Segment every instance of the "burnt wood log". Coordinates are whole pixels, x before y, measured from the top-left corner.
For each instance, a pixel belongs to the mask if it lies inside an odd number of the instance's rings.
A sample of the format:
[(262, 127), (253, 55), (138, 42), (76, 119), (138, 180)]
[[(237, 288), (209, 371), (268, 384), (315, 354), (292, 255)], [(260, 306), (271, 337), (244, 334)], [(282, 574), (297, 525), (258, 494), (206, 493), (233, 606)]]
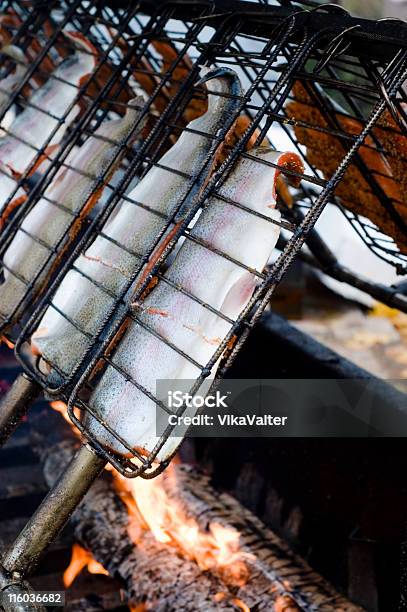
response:
[[(107, 472), (93, 485), (71, 520), (77, 540), (104, 566), (112, 577), (116, 578), (123, 584), (125, 599), (135, 604), (146, 604), (144, 609), (159, 612), (175, 610), (194, 611), (201, 609), (208, 611), (245, 609), (241, 601), (250, 609), (258, 611), (293, 612), (304, 610), (360, 612), (360, 608), (335, 591), (331, 585), (309, 567), (305, 561), (290, 550), (289, 546), (230, 495), (216, 491), (210, 485), (208, 477), (188, 465), (176, 465), (173, 471), (162, 476), (163, 487), (169, 498), (177, 502), (187, 516), (195, 519), (204, 532), (210, 524), (216, 523), (239, 530), (241, 550), (254, 555), (254, 559), (244, 561), (249, 577), (243, 585), (227, 576), (227, 571), (202, 571), (195, 561), (184, 556), (180, 550), (170, 545), (158, 542), (150, 531), (137, 526), (136, 545), (130, 535), (135, 528), (135, 518), (129, 516), (126, 506), (114, 488), (111, 474)], [(52, 413), (46, 419), (39, 417), (32, 426), (34, 451), (39, 454), (47, 484), (51, 487), (79, 444), (77, 439), (59, 415)]]

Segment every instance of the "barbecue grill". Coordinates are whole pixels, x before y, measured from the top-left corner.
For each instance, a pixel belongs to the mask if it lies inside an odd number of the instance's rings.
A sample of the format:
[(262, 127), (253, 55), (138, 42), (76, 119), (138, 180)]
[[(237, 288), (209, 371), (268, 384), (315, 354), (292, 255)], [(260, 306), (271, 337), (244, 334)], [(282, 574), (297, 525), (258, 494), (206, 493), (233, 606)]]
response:
[[(366, 152), (389, 157), (383, 142), (405, 139), (404, 82), (407, 76), (406, 25), (398, 20), (367, 21), (353, 18), (337, 5), (280, 1), (274, 4), (217, 0), (210, 2), (136, 2), (130, 6), (86, 1), (52, 3), (51, 11), (41, 3), (9, 3), (4, 9), (19, 17), (11, 28), (14, 43), (24, 45), (37, 38), (42, 45), (19, 89), (12, 94), (9, 107), (22, 96), (23, 86), (40, 67), (45, 56), (57, 56), (62, 30), (68, 26), (85, 34), (101, 55), (89, 82), (96, 85), (77, 92), (88, 101), (86, 110), (72, 126), (59, 152), (49, 160), (48, 167), (32, 188), (29, 199), (8, 219), (0, 240), (1, 257), (72, 148), (106, 118), (125, 111), (130, 96), (127, 88), (143, 88), (148, 97), (143, 112), (149, 119), (145, 137), (133, 149), (127, 147), (119, 178), (107, 186), (108, 198), (88, 218), (70, 251), (64, 255), (42, 294), (33, 296), (30, 311), (11, 329), (12, 312), (3, 322), (2, 329), (14, 343), (27, 379), (19, 380), (6, 405), (7, 422), (27, 405), (27, 397), (44, 388), (45, 394), (68, 401), (70, 417), (88, 441), (2, 562), (8, 571), (26, 573), (108, 461), (125, 476), (151, 478), (165, 468), (169, 460), (157, 461), (157, 456), (173, 430), (168, 427), (153, 450), (146, 455), (134, 450), (101, 419), (89, 403), (89, 397), (106, 368), (112, 368), (167, 413), (169, 408), (115, 362), (115, 353), (127, 324), (140, 321), (136, 307), (154, 284), (170, 283), (164, 272), (172, 267), (172, 256), (182, 242), (194, 241), (190, 225), (211, 196), (222, 197), (219, 191), (239, 158), (250, 159), (250, 148), (254, 142), (281, 150), (281, 141), (307, 161), (304, 174), (282, 167), (283, 178), (278, 187), (278, 204), (283, 216), (279, 224), (283, 232), (278, 258), (264, 271), (255, 271), (259, 283), (249, 303), (236, 319), (230, 320), (220, 312), (214, 312), (231, 327), (208, 363), (193, 363), (201, 371), (189, 392), (196, 393), (220, 359), (213, 386), (224, 375), (296, 255), (335, 278), (361, 288), (379, 300), (407, 312), (407, 299), (401, 287), (380, 285), (359, 276), (356, 264), (354, 270), (344, 269), (314, 226), (326, 205), (338, 207), (367, 248), (402, 274), (407, 272), (407, 255), (400, 236), (405, 235), (406, 223), (401, 203), (390, 198), (385, 188), (387, 177), (369, 163)], [(81, 273), (75, 261), (100, 236), (109, 239), (103, 230), (134, 182), (143, 178), (186, 128), (186, 118), (193, 107), (204, 108), (206, 93), (199, 83), (201, 67), (234, 68), (243, 84), (244, 94), (236, 98), (237, 109), (213, 140), (217, 146), (227, 141), (221, 160), (180, 223), (177, 216), (184, 202), (179, 201), (173, 215), (162, 220), (162, 228), (147, 253), (128, 253), (139, 258), (139, 264), (117, 294), (111, 295), (112, 305), (95, 333), (91, 334), (54, 303), (55, 293), (70, 270)], [(28, 344), (48, 308), (58, 312), (84, 340), (84, 347), (70, 369), (31, 355)], [(375, 224), (370, 210), (350, 208), (341, 190), (351, 170), (366, 181), (365, 191), (381, 209), (374, 211)], [(82, 417), (89, 413), (129, 452), (127, 457), (116, 453), (95, 438)], [(309, 135), (334, 145), (334, 168), (327, 172), (307, 139)], [(232, 139), (225, 138), (240, 115), (248, 119), (244, 129)], [(151, 260), (157, 246), (176, 223), (176, 229), (156, 260)], [(173, 288), (213, 312), (209, 305), (175, 284)], [(188, 197), (203, 174), (205, 168), (189, 178)], [(297, 102), (311, 114), (298, 119), (291, 110)], [(137, 284), (141, 270), (149, 262), (148, 274)], [(194, 361), (177, 346), (170, 347), (189, 361)], [(300, 180), (302, 184), (289, 191), (286, 183)], [(32, 284), (28, 281), (25, 298), (32, 296)], [(386, 236), (381, 216), (391, 230)], [(90, 278), (99, 292), (107, 290)], [(57, 250), (50, 251), (49, 259), (58, 258)], [(50, 369), (58, 374), (57, 380), (48, 376)]]

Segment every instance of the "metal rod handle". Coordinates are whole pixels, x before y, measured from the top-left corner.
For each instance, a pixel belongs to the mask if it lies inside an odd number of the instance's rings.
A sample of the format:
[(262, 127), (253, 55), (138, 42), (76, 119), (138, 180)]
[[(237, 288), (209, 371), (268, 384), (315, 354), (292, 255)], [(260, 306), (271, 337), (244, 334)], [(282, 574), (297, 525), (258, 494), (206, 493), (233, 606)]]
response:
[(3, 398), (0, 403), (0, 446), (4, 444), (17, 427), (27, 412), (30, 407), (38, 397), (41, 391), (41, 386), (25, 374), (21, 374), (17, 378), (10, 389)]
[(2, 562), (5, 569), (13, 575), (19, 574), (22, 579), (32, 570), (47, 547), (59, 533), (96, 478), (99, 476), (105, 465), (106, 461), (98, 455), (89, 446), (81, 446), (34, 514), (4, 556)]
[(1, 598), (0, 602), (1, 608), (5, 612), (46, 612), (46, 608), (40, 604), (32, 603), (24, 597), (34, 594), (32, 587), (25, 581), (17, 581), (7, 572), (0, 565), (0, 586)]

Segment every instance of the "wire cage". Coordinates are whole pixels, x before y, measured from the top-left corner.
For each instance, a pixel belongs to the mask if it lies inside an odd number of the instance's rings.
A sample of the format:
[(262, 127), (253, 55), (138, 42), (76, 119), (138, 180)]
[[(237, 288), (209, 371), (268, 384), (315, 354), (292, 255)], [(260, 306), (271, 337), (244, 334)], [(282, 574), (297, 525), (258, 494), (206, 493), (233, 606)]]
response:
[[(146, 358), (141, 340), (150, 341), (170, 359), (180, 359), (195, 371), (189, 392), (192, 396), (205, 384), (216, 385), (231, 363), (294, 258), (306, 244), (317, 266), (402, 308), (406, 306), (404, 297), (391, 288), (367, 283), (351, 271), (342, 270), (313, 227), (326, 205), (338, 205), (368, 248), (403, 274), (406, 265), (405, 232), (406, 217), (401, 175), (405, 125), (403, 84), (407, 76), (406, 30), (403, 21), (371, 22), (352, 18), (340, 7), (304, 2), (255, 3), (220, 0), (212, 2), (137, 2), (125, 7), (96, 2), (55, 3), (37, 29), (50, 21), (54, 32), (60, 32), (67, 23), (88, 38), (100, 55), (99, 69), (109, 65), (109, 84), (88, 100), (89, 122), (74, 124), (68, 138), (76, 142), (99, 121), (129, 104), (119, 99), (125, 88), (144, 91), (146, 127), (132, 148), (128, 148), (119, 178), (114, 174), (106, 200), (81, 231), (79, 240), (64, 258), (16, 341), (16, 353), (25, 370), (41, 384), (48, 394), (69, 399), (69, 415), (90, 443), (125, 476), (151, 478), (162, 470), (170, 460), (169, 441), (174, 426), (169, 426), (148, 449), (126, 441), (120, 422), (109, 420), (97, 404), (105, 398), (119, 406), (126, 394), (135, 394), (164, 415), (172, 412), (155, 393), (150, 381), (136, 378), (128, 357), (139, 354)], [(271, 234), (278, 227), (284, 235), (281, 253), (267, 268), (257, 269), (230, 255), (227, 246), (199, 238), (199, 219), (218, 203), (267, 223)], [(192, 244), (256, 279), (255, 290), (236, 316), (230, 316), (171, 275), (177, 262)], [(210, 358), (201, 363), (155, 325), (145, 305), (164, 290), (222, 322), (222, 334), (213, 343)], [(244, 160), (281, 173), (276, 185), (279, 216), (271, 217), (225, 195), (235, 168)], [(198, 133), (206, 142), (202, 161), (192, 174), (184, 173), (182, 167), (163, 165), (162, 158), (185, 135), (196, 133), (189, 121), (204, 114), (210, 96), (230, 109), (218, 130)], [(132, 199), (131, 193), (155, 167), (182, 178), (183, 189), (169, 215), (159, 213), (145, 201)], [(107, 230), (124, 207), (154, 215), (159, 224), (147, 248), (129, 248)], [(27, 201), (9, 221), (7, 247), (61, 162), (57, 155)], [(242, 88), (220, 91), (199, 83), (203, 68), (237, 74)], [(252, 152), (254, 147), (297, 152), (305, 166), (263, 160)], [(96, 255), (101, 240), (132, 265), (125, 273), (116, 263)], [(36, 337), (40, 346), (55, 321), (65, 330), (48, 341), (48, 350), (34, 350), (31, 339)], [(159, 360), (150, 364), (150, 379), (159, 373)], [(66, 296), (74, 295), (75, 307), (67, 307)], [(100, 268), (97, 277), (83, 261)], [(76, 283), (87, 289), (74, 294)], [(185, 413), (185, 404), (175, 414)]]
[[(24, 53), (13, 59), (17, 69), (24, 69), (12, 90), (4, 90), (5, 98), (1, 108), (2, 130), (0, 178), (3, 182), (0, 207), (0, 255), (2, 262), (2, 294), (15, 294), (0, 305), (0, 332), (13, 340), (18, 336), (22, 322), (55, 275), (62, 258), (80, 242), (83, 234), (92, 217), (94, 203), (101, 207), (99, 196), (103, 187), (106, 198), (113, 187), (109, 181), (111, 173), (125, 169), (132, 157), (132, 143), (145, 119), (148, 110), (141, 108), (139, 119), (127, 131), (103, 129), (107, 121), (123, 117), (129, 108), (129, 101), (136, 95), (128, 83), (132, 73), (129, 50), (120, 46), (117, 17), (109, 20), (110, 38), (104, 36), (103, 18), (87, 14), (85, 5), (77, 1), (56, 7), (50, 14), (48, 3), (8, 3), (1, 20), (2, 38), (5, 42), (3, 57), (8, 49), (19, 49)], [(50, 237), (44, 228), (33, 227), (29, 220), (45, 204), (62, 222), (58, 233)], [(85, 192), (68, 206), (64, 193), (54, 198), (52, 189), (61, 179), (65, 190), (73, 189), (81, 178), (85, 179)], [(88, 153), (103, 163), (94, 169), (86, 159), (79, 161), (84, 143), (90, 144), (90, 136), (94, 144)], [(24, 257), (28, 260), (32, 257), (32, 263), (25, 266), (21, 259), (10, 263), (18, 243), (25, 237)], [(134, 10), (121, 15), (121, 28), (125, 27), (125, 20), (136, 19)], [(110, 159), (101, 159), (102, 146), (110, 145)], [(18, 152), (20, 156), (18, 169), (13, 168)]]

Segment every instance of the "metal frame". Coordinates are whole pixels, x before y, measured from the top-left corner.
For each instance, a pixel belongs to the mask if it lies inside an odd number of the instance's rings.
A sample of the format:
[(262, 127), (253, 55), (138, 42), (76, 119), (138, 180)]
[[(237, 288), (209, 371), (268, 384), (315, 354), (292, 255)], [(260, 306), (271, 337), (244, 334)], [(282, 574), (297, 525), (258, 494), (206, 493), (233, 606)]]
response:
[[(125, 88), (131, 75), (128, 64), (133, 55), (133, 48), (129, 50), (112, 68), (112, 75), (92, 100), (87, 96), (88, 107), (64, 141), (62, 146), (46, 170), (30, 192), (28, 200), (19, 207), (15, 215), (6, 221), (6, 225), (0, 235), (0, 258), (3, 258), (6, 251), (18, 231), (25, 231), (21, 227), (25, 217), (42, 196), (45, 190), (51, 183), (57, 171), (62, 167), (72, 168), (65, 160), (74, 147), (82, 142), (83, 138), (94, 132), (108, 114), (108, 110), (101, 108), (101, 104), (114, 107), (115, 101), (112, 97)], [(28, 83), (32, 75), (43, 74), (40, 68), (41, 61), (47, 53), (56, 43), (66, 25), (76, 25), (75, 29), (88, 36), (93, 41), (90, 31), (93, 22), (85, 14), (79, 15), (77, 10), (82, 4), (81, 0), (75, 0), (70, 3), (61, 23), (55, 26), (55, 31), (52, 37), (44, 43), (43, 49), (24, 77), (20, 88), (10, 98), (9, 105), (5, 108), (0, 120), (11, 106), (24, 86)], [(86, 84), (78, 89), (76, 98), (66, 111), (44, 145), (36, 150), (36, 156), (16, 185), (15, 191), (4, 204), (4, 208), (12, 201), (20, 186), (25, 185), (33, 168), (41, 157), (45, 155), (46, 147), (59, 127), (64, 123), (70, 111), (84, 96), (90, 85), (94, 84), (103, 65), (110, 61), (121, 33), (117, 32), (109, 41), (106, 48), (100, 52), (99, 62)], [(28, 282), (14, 271), (6, 267), (3, 260), (2, 266), (26, 285), (26, 291), (20, 301), (7, 317), (0, 315), (0, 333), (8, 335), (12, 341), (19, 330), (10, 333), (10, 327), (19, 308), (29, 299), (33, 304), (38, 297), (33, 293), (32, 286), (47, 266), (56, 261), (64, 243), (63, 237), (52, 249), (30, 233), (31, 238), (49, 250), (48, 257), (35, 276)], [(123, 14), (121, 27), (125, 28), (136, 15), (138, 6), (136, 5)], [(93, 191), (96, 192), (100, 185), (105, 184), (110, 168), (107, 168), (103, 175), (97, 178), (98, 182)], [(81, 208), (72, 217), (68, 231), (83, 213)], [(131, 136), (124, 143), (118, 143), (121, 151), (127, 152), (127, 143)], [(71, 250), (80, 241), (80, 237), (70, 245)], [(83, 174), (80, 168), (73, 168), (79, 174)], [(16, 135), (6, 130), (13, 137), (20, 140)], [(35, 35), (41, 37), (41, 32), (36, 30)], [(52, 73), (46, 76), (50, 79), (54, 78)], [(113, 21), (111, 27), (118, 25)], [(148, 112), (147, 107), (143, 114)], [(54, 203), (57, 208), (59, 203)], [(107, 189), (111, 188), (108, 184)]]
[(16, 379), (11, 388), (0, 403), (0, 445), (3, 445), (12, 434), (32, 404), (38, 397), (41, 393), (42, 387), (32, 379), (25, 374), (22, 374)]
[[(188, 224), (204, 201), (213, 194), (224, 180), (239, 155), (251, 155), (243, 150), (258, 125), (261, 129), (260, 142), (273, 122), (283, 123), (283, 108), (295, 79), (317, 79), (321, 84), (331, 86), (336, 82), (348, 100), (363, 95), (366, 102), (377, 101), (362, 132), (354, 138), (342, 133), (341, 137), (348, 151), (338, 169), (329, 181), (323, 180), (317, 172), (304, 177), (306, 198), (312, 198), (304, 220), (283, 221), (282, 226), (293, 234), (283, 252), (268, 274), (258, 274), (261, 284), (246, 309), (236, 321), (229, 321), (232, 326), (230, 332), (208, 364), (197, 364), (202, 372), (190, 392), (195, 393), (216, 362), (224, 352), (233, 335), (239, 338), (219, 374), (225, 371), (267, 303), (287, 268), (308, 237), (318, 217), (328, 201), (332, 200), (334, 190), (352, 161), (367, 171), (357, 154), (358, 149), (382, 112), (395, 97), (403, 81), (406, 52), (400, 49), (381, 76), (381, 88), (375, 83), (369, 88), (364, 82), (363, 86), (341, 82), (335, 73), (341, 68), (343, 50), (348, 50), (350, 44), (348, 37), (359, 35), (360, 23), (355, 24), (346, 17), (346, 28), (343, 23), (344, 15), (340, 14), (341, 30), (328, 26), (319, 31), (308, 27), (311, 18), (305, 12), (298, 12), (277, 23), (274, 29), (272, 42), (264, 45), (268, 53), (248, 54), (238, 48), (243, 19), (239, 14), (227, 14), (213, 39), (197, 46), (198, 56), (195, 60), (195, 71), (188, 80), (191, 85), (197, 66), (214, 59), (231, 63), (244, 61), (245, 67), (255, 75), (241, 105), (252, 116), (253, 124), (232, 151), (226, 161), (213, 177), (199, 200), (190, 212), (146, 280), (132, 296), (135, 303), (142, 296), (153, 276), (158, 276), (161, 282), (168, 282), (160, 272), (160, 268), (181, 235), (191, 240), (187, 230)], [(152, 249), (141, 257), (140, 265), (117, 299), (115, 306), (95, 337), (91, 338), (89, 349), (71, 373), (59, 372), (64, 380), (61, 386), (51, 387), (44, 376), (24, 358), (22, 348), (52, 300), (52, 290), (47, 294), (17, 342), (17, 351), (28, 371), (40, 378), (48, 393), (57, 395), (66, 394), (75, 386), (69, 402), (69, 414), (78, 427), (104, 457), (126, 476), (152, 477), (164, 468), (165, 464), (152, 468), (158, 452), (171, 432), (171, 428), (166, 431), (157, 447), (146, 457), (129, 449), (135, 462), (115, 456), (93, 439), (76, 413), (76, 409), (86, 410), (100, 420), (79, 394), (82, 389), (89, 386), (89, 378), (100, 359), (107, 366), (118, 368), (109, 352), (114, 337), (127, 318), (137, 320), (137, 316), (128, 308), (125, 315), (117, 316), (125, 301), (124, 296), (132, 285), (166, 229), (174, 221), (175, 213), (173, 218), (167, 220)], [(122, 194), (113, 194), (104, 214), (91, 225), (88, 236), (74, 252), (58, 277), (59, 281), (73, 263), (75, 258), (101, 231), (103, 223)], [(185, 92), (180, 91), (157, 122), (156, 130), (150, 142), (162, 133), (171, 112), (181, 101)], [(262, 93), (267, 73), (281, 57), (286, 57), (287, 63), (278, 78), (268, 86), (267, 96)], [(165, 410), (165, 406), (155, 398), (137, 381), (130, 381)], [(367, 76), (366, 60), (363, 56), (353, 60)], [(251, 96), (258, 91), (264, 101), (259, 105), (251, 103)], [(323, 189), (318, 196), (311, 194), (307, 184)], [(338, 124), (324, 130), (332, 134), (338, 134)], [(306, 64), (311, 58), (317, 64), (311, 72)], [(368, 176), (374, 190), (378, 191), (373, 177)], [(205, 22), (205, 17), (201, 15), (193, 24)], [(311, 15), (322, 17), (327, 25), (326, 17), (315, 11)], [(213, 5), (207, 19), (214, 19)], [(178, 6), (174, 3), (164, 3), (165, 8)], [(129, 380), (129, 375), (122, 371), (125, 380)], [(319, 108), (325, 104), (319, 99)], [(332, 114), (330, 106), (325, 113)], [(141, 154), (148, 150), (149, 142)], [(304, 18), (306, 25), (299, 25)], [(125, 441), (118, 439), (126, 447)], [(387, 93), (382, 95), (383, 87)], [(225, 126), (225, 133), (230, 126)]]
[[(122, 291), (114, 297), (115, 303), (95, 335), (91, 337), (66, 315), (59, 311), (77, 329), (87, 337), (88, 347), (71, 372), (64, 372), (49, 364), (60, 376), (61, 384), (51, 384), (38, 363), (26, 355), (29, 341), (47, 307), (56, 308), (51, 301), (61, 280), (70, 269), (75, 267), (75, 260), (103, 231), (103, 225), (121, 199), (134, 176), (142, 176), (160, 158), (160, 148), (166, 136), (182, 127), (182, 113), (190, 98), (201, 65), (219, 62), (224, 65), (240, 66), (249, 86), (238, 108), (252, 118), (252, 124), (230, 153), (229, 157), (211, 179), (201, 197), (191, 210), (145, 281), (133, 295), (133, 303), (142, 296), (153, 275), (161, 282), (169, 282), (161, 272), (163, 264), (181, 236), (189, 240), (188, 224), (205, 201), (216, 192), (240, 155), (248, 155), (244, 148), (256, 129), (261, 130), (257, 142), (262, 142), (273, 124), (281, 126), (299, 152), (304, 153), (292, 133), (292, 121), (285, 116), (284, 108), (295, 80), (299, 79), (309, 87), (312, 79), (323, 87), (336, 88), (347, 103), (349, 116), (363, 119), (355, 101), (361, 100), (371, 108), (376, 104), (364, 129), (356, 138), (344, 132), (332, 118), (332, 104), (311, 87), (311, 94), (330, 122), (327, 127), (318, 129), (339, 138), (348, 152), (336, 173), (327, 181), (311, 166), (312, 174), (306, 173), (297, 200), (296, 214), (285, 208), (281, 226), (292, 234), (281, 256), (268, 273), (258, 273), (260, 285), (248, 306), (237, 321), (230, 321), (231, 331), (209, 364), (197, 364), (203, 373), (194, 386), (195, 392), (233, 335), (240, 337), (232, 352), (234, 356), (248, 332), (266, 305), (276, 285), (304, 242), (309, 240), (317, 265), (333, 275), (381, 296), (384, 301), (406, 308), (403, 296), (395, 296), (395, 289), (364, 283), (333, 261), (326, 246), (312, 227), (328, 201), (335, 201), (334, 190), (351, 162), (363, 171), (374, 193), (384, 200), (383, 193), (357, 153), (366, 135), (385, 108), (397, 113), (393, 103), (400, 91), (400, 76), (407, 52), (407, 39), (405, 27), (389, 22), (380, 24), (355, 20), (338, 7), (320, 6), (307, 10), (282, 7), (267, 7), (245, 2), (224, 1), (215, 3), (163, 2), (153, 3), (145, 1), (133, 6), (125, 19), (119, 19), (116, 12), (104, 9), (96, 22), (115, 28), (115, 40), (122, 34), (135, 41), (131, 51), (118, 65), (110, 84), (120, 75), (130, 59), (137, 62), (150, 53), (149, 44), (156, 38), (172, 44), (178, 55), (163, 75), (157, 58), (150, 57), (158, 87), (148, 101), (151, 106), (170, 81), (173, 70), (189, 55), (193, 65), (185, 81), (160, 115), (146, 140), (134, 155), (119, 185), (112, 189), (106, 206), (88, 225), (45, 292), (16, 342), (16, 352), (27, 374), (50, 395), (69, 398), (69, 415), (82, 432), (90, 437), (75, 409), (92, 410), (82, 399), (79, 391), (88, 385), (88, 380), (98, 362), (112, 366), (114, 361), (108, 353), (116, 334), (127, 318), (138, 320), (124, 298), (184, 202), (180, 202), (172, 218), (163, 220), (162, 229), (148, 253), (139, 254), (140, 264)], [(146, 458), (135, 452), (138, 467), (131, 461), (114, 456), (92, 438), (91, 443), (126, 476), (148, 476), (158, 473), (151, 468), (159, 448)], [(30, 199), (30, 204), (12, 219), (7, 230), (3, 253), (27, 211), (35, 203), (44, 187), (45, 178)], [(106, 60), (115, 45), (104, 33), (98, 42), (89, 23), (87, 34), (106, 49), (103, 56)], [(93, 116), (102, 102), (109, 100), (109, 84), (87, 111)], [(170, 19), (180, 19), (185, 31), (183, 36), (171, 29)], [(138, 9), (150, 15), (142, 22), (132, 20)], [(232, 117), (218, 137), (219, 144), (236, 118)], [(376, 60), (366, 58), (366, 51), (372, 52), (372, 41), (378, 51)], [(203, 29), (214, 26), (217, 31), (209, 37), (202, 38)], [(83, 123), (72, 130), (71, 139), (77, 142)], [(357, 72), (358, 81), (354, 84), (343, 77)], [(394, 251), (400, 270), (406, 257)], [(71, 18), (73, 23), (82, 19), (79, 9)], [(353, 215), (359, 226), (365, 228), (364, 220)], [(247, 51), (248, 42), (257, 46), (257, 51)], [(190, 192), (197, 178), (191, 177)], [(141, 383), (132, 382), (145, 392)], [(127, 312), (119, 316), (124, 306)], [(105, 290), (88, 277), (100, 289)]]
[[(377, 62), (386, 68), (379, 81), (365, 86), (365, 94), (373, 105), (363, 129), (355, 138), (341, 134), (347, 153), (328, 182), (314, 171), (303, 176), (302, 206), (306, 216), (294, 218), (286, 214), (280, 225), (292, 234), (278, 259), (267, 272), (256, 272), (260, 283), (248, 305), (236, 320), (229, 320), (230, 331), (207, 364), (198, 364), (201, 371), (190, 392), (195, 393), (218, 359), (222, 359), (214, 385), (227, 370), (287, 269), (308, 239), (314, 241), (315, 255), (324, 250), (318, 246), (313, 227), (327, 203), (334, 198), (334, 191), (351, 163), (360, 163), (357, 153), (365, 138), (385, 108), (393, 105), (407, 74), (407, 49), (404, 32), (390, 23), (380, 25), (354, 20), (338, 8), (316, 7), (310, 1), (311, 12), (281, 0), (281, 8), (228, 0), (198, 3), (182, 2), (141, 2), (124, 11), (96, 5), (97, 13), (83, 12), (83, 2), (67, 2), (65, 18), (92, 37), (94, 44), (104, 48), (104, 58), (111, 60), (115, 53), (114, 39), (103, 29), (109, 25), (120, 35), (125, 34), (133, 43), (130, 55), (116, 62), (116, 70), (67, 139), (67, 148), (77, 142), (90, 126), (90, 120), (107, 114), (108, 110), (101, 111), (103, 102), (109, 102), (109, 88), (121, 77), (130, 59), (140, 60), (151, 53), (152, 76), (156, 78), (157, 85), (146, 106), (146, 112), (170, 81), (174, 70), (188, 55), (193, 64), (183, 83), (156, 121), (148, 137), (130, 159), (123, 178), (112, 190), (106, 206), (88, 225), (35, 308), (17, 341), (16, 352), (27, 373), (50, 394), (69, 398), (69, 414), (90, 443), (82, 448), (4, 558), (2, 563), (11, 576), (14, 571), (24, 575), (30, 571), (47, 545), (61, 528), (107, 461), (128, 477), (151, 478), (164, 469), (167, 463), (154, 464), (157, 454), (170, 433), (170, 427), (147, 458), (131, 449), (133, 461), (113, 454), (94, 439), (76, 413), (77, 408), (88, 411), (98, 418), (80, 393), (91, 386), (90, 378), (96, 365), (115, 367), (112, 341), (127, 318), (137, 321), (137, 315), (124, 296), (177, 214), (163, 221), (163, 227), (150, 251), (141, 255), (140, 265), (122, 292), (118, 295), (114, 306), (73, 371), (63, 374), (62, 384), (52, 386), (33, 361), (27, 358), (26, 348), (32, 334), (52, 300), (62, 278), (74, 264), (76, 258), (101, 233), (103, 225), (125, 193), (134, 176), (141, 176), (160, 158), (160, 149), (168, 136), (184, 128), (182, 114), (193, 94), (200, 66), (206, 63), (241, 66), (249, 84), (239, 108), (252, 119), (252, 125), (231, 149), (227, 158), (212, 177), (145, 280), (132, 295), (132, 302), (140, 299), (153, 276), (163, 283), (168, 282), (161, 269), (180, 238), (192, 240), (187, 227), (197, 211), (216, 192), (240, 156), (251, 156), (245, 148), (256, 129), (261, 130), (256, 142), (261, 143), (273, 124), (288, 125), (283, 110), (295, 80), (309, 77), (326, 84), (336, 83), (350, 98), (361, 90), (340, 79), (330, 76), (328, 71), (342, 69), (343, 53), (352, 55), (359, 66), (366, 65), (365, 54), (368, 48), (377, 52)], [(34, 189), (28, 203), (11, 219), (0, 243), (0, 254), (4, 252), (23, 219), (64, 160), (65, 148), (62, 156), (52, 163), (47, 174)], [(162, 74), (159, 60), (148, 46), (156, 37), (172, 44), (179, 54)], [(184, 29), (183, 35), (174, 30), (171, 19), (179, 19)], [(126, 379), (150, 396), (139, 381), (131, 380), (127, 373), (122, 372)], [(235, 116), (216, 138), (221, 143)], [(135, 17), (142, 10), (149, 16), (143, 18)], [(216, 27), (216, 32), (208, 36), (208, 28)], [(316, 196), (308, 186), (321, 190)], [(318, 68), (311, 72), (309, 61)], [(188, 360), (188, 355), (173, 346)], [(228, 341), (235, 338), (232, 349)], [(196, 178), (191, 176), (191, 189)], [(330, 128), (337, 135), (337, 126)], [(353, 69), (348, 59), (348, 71)]]

